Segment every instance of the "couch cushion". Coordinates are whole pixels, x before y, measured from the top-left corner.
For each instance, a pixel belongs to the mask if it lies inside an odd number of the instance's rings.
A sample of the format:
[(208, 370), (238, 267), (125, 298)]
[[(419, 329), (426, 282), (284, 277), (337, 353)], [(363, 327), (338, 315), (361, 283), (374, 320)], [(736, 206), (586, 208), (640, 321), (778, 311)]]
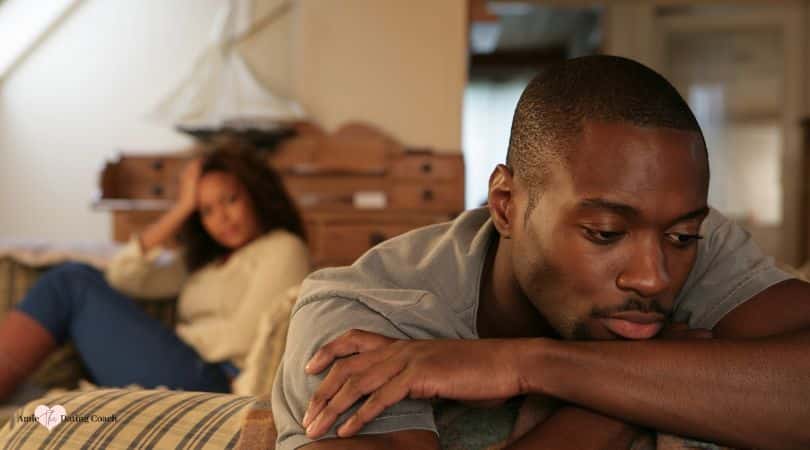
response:
[[(121, 389), (101, 389), (88, 392), (65, 392), (52, 395), (27, 403), (0, 431), (0, 449), (33, 449), (79, 448), (96, 449), (159, 448), (229, 449), (235, 447), (240, 435), (240, 427), (254, 397), (223, 394), (159, 390)], [(51, 408), (61, 404), (67, 418), (49, 431), (37, 421), (34, 415), (36, 408), (41, 405)]]

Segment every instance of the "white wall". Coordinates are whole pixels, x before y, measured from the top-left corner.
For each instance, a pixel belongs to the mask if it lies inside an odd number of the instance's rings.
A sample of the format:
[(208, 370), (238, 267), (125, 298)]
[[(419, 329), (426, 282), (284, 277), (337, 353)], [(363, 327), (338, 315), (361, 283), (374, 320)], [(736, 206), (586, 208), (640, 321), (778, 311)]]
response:
[(98, 174), (105, 159), (113, 155), (116, 148), (145, 149), (176, 148), (187, 144), (186, 140), (166, 127), (150, 125), (142, 117), (164, 92), (178, 80), (206, 40), (219, 0), (172, 0), (106, 1), (86, 0), (60, 28), (10, 76), (0, 90), (0, 237), (39, 237), (57, 240), (99, 240), (110, 236), (108, 214), (91, 212), (89, 206), (97, 187)]
[[(167, 127), (151, 125), (141, 118), (186, 72), (207, 39), (220, 0), (87, 0), (0, 88), (0, 237), (33, 237), (60, 240), (97, 240), (110, 238), (110, 220), (107, 214), (89, 211), (103, 161), (119, 148), (143, 151), (177, 150), (188, 142)], [(466, 75), (466, 2), (462, 0), (407, 0), (343, 0), (339, 1), (299, 0), (292, 16), (279, 27), (292, 35), (289, 43), (280, 42), (284, 34), (277, 29), (264, 36), (267, 52), (255, 47), (245, 53), (254, 68), (271, 67), (265, 74), (280, 93), (292, 92), (317, 121), (330, 130), (348, 120), (364, 120), (374, 123), (409, 145), (421, 145), (459, 152), (461, 144), (461, 105)]]

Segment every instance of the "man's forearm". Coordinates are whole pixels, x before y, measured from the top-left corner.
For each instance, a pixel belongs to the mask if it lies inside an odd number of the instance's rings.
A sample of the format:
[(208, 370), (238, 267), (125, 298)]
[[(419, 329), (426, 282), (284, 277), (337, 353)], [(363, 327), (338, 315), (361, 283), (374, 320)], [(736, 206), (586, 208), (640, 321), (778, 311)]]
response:
[(810, 436), (806, 424), (810, 422), (810, 331), (786, 337), (746, 340), (602, 342), (563, 342), (544, 339), (523, 341), (524, 351), (519, 352), (523, 387), (526, 393), (549, 395), (649, 427), (735, 446), (763, 448), (810, 448)]
[(527, 433), (505, 448), (508, 450), (523, 450), (543, 448), (561, 450), (569, 449), (576, 450), (602, 450), (629, 449), (642, 430), (636, 427), (591, 411), (572, 406), (564, 406), (558, 410), (546, 420), (538, 424)]

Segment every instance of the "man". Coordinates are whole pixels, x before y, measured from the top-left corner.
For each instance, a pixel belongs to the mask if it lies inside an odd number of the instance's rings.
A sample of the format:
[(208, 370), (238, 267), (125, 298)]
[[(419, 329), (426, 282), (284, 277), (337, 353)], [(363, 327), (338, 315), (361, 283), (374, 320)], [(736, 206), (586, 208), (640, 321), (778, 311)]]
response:
[[(522, 395), (549, 396), (566, 403), (550, 417), (538, 423), (508, 448), (620, 448), (629, 446), (639, 426), (732, 445), (768, 449), (810, 448), (810, 287), (780, 271), (752, 243), (748, 234), (707, 206), (709, 170), (705, 145), (699, 126), (685, 102), (664, 78), (642, 65), (620, 57), (598, 56), (575, 59), (547, 69), (527, 86), (516, 108), (506, 165), (498, 165), (490, 179), (488, 208), (466, 212), (453, 222), (411, 232), (374, 248), (350, 267), (321, 270), (306, 280), (292, 318), (285, 357), (274, 386), (273, 407), (281, 449), (439, 448), (430, 398), (491, 402)], [(676, 339), (660, 339), (668, 330)]]

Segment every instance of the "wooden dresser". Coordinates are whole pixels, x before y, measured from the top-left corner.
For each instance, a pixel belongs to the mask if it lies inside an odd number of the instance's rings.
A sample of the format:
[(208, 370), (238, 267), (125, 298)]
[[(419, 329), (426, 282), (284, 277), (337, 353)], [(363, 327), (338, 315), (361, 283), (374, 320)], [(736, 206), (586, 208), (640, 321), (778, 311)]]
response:
[[(445, 154), (422, 150), (406, 149), (374, 128), (351, 124), (330, 135), (318, 132), (306, 133), (286, 141), (267, 157), (268, 163), (280, 173), (287, 188), (300, 210), (306, 226), (310, 248), (315, 266), (320, 267), (349, 264), (371, 247), (387, 239), (419, 227), (452, 219), (464, 209), (464, 168), (461, 153)], [(142, 230), (171, 205), (177, 193), (177, 180), (182, 168), (195, 153), (190, 151), (176, 154), (156, 155), (121, 154), (116, 160), (107, 163), (100, 177), (100, 193), (94, 205), (97, 210), (107, 211), (112, 215), (114, 241), (125, 241)]]

